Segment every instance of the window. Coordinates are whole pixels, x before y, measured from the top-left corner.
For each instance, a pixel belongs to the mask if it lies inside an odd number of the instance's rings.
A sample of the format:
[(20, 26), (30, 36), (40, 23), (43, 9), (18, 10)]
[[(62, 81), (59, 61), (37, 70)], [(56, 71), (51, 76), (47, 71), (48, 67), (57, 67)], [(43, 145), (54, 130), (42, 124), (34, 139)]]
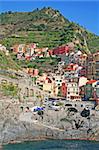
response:
[(70, 94), (70, 92), (67, 93)]
[(99, 65), (99, 61), (95, 61), (97, 62), (95, 63)]
[(19, 51), (22, 51), (22, 49), (23, 48), (19, 47)]
[(75, 92), (75, 88), (73, 88), (74, 93)]

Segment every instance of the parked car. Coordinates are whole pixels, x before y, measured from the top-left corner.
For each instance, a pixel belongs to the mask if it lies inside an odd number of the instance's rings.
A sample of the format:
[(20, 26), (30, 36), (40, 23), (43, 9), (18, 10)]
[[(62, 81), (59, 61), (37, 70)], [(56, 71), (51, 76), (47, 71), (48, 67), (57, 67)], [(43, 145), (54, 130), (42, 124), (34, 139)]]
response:
[(99, 106), (98, 104), (95, 108), (96, 111), (99, 111)]
[(71, 108), (68, 108), (68, 111), (77, 113), (79, 111), (75, 108), (73, 107), (69, 107)]
[(65, 104), (65, 106), (72, 106), (72, 104)]
[(58, 106), (52, 105), (48, 107), (52, 110), (59, 111), (60, 110), (60, 106)]
[(33, 112), (42, 111), (44, 110), (44, 108), (39, 106), (35, 106), (29, 109)]

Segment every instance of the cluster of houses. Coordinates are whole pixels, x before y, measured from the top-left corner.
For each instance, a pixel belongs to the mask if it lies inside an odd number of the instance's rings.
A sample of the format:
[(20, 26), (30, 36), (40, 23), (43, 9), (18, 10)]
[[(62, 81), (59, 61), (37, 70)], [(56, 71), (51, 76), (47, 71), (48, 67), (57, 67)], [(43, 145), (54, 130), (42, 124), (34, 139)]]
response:
[(62, 46), (58, 47), (58, 50), (57, 48), (53, 49), (48, 49), (48, 47), (40, 48), (36, 47), (38, 46), (38, 43), (32, 43), (28, 44), (17, 44), (12, 47), (11, 48), (12, 52), (16, 54), (17, 55), (17, 59), (23, 60), (22, 59), (30, 60), (38, 58), (48, 57), (52, 56), (53, 57), (57, 55), (67, 53), (73, 50), (74, 45), (71, 43), (70, 43), (67, 45)]
[(14, 45), (11, 49), (17, 56), (17, 59), (23, 60), (21, 59), (30, 60), (38, 58), (49, 57), (51, 55), (51, 51), (47, 48), (49, 47), (42, 48), (38, 48), (37, 45), (39, 44), (33, 43), (29, 44), (18, 44)]
[[(39, 69), (29, 68), (26, 69), (26, 72), (34, 79), (35, 77), (35, 84), (41, 89), (44, 91), (48, 92), (52, 97), (64, 97), (68, 100), (72, 101), (91, 100), (95, 100), (98, 104), (99, 98), (99, 51), (93, 54), (89, 55), (88, 55), (80, 50), (76, 51), (74, 46), (71, 42), (67, 45), (60, 46), (51, 50), (47, 48), (37, 48), (37, 44), (33, 43), (28, 45), (24, 44), (14, 45), (12, 48), (13, 52), (16, 54), (18, 59), (22, 59), (24, 58), (27, 60), (46, 57), (59, 57), (61, 61), (58, 64), (57, 69), (55, 68), (54, 72), (44, 73), (40, 76), (39, 73)], [(2, 48), (6, 50), (4, 47)]]
[(73, 45), (71, 47), (67, 45), (65, 46), (61, 46), (52, 50), (52, 56), (57, 56), (61, 58), (61, 60), (58, 64), (57, 68), (54, 72), (44, 73), (40, 76), (38, 75), (39, 71), (38, 69), (29, 68), (28, 74), (29, 73), (32, 77), (36, 77), (36, 85), (37, 85), (44, 91), (49, 92), (51, 96), (55, 97), (60, 96), (64, 97), (68, 100), (78, 101), (85, 100), (94, 100), (98, 102), (99, 98), (99, 56), (99, 52), (95, 53), (91, 55), (88, 55), (80, 51), (81, 50), (76, 51), (74, 50)]

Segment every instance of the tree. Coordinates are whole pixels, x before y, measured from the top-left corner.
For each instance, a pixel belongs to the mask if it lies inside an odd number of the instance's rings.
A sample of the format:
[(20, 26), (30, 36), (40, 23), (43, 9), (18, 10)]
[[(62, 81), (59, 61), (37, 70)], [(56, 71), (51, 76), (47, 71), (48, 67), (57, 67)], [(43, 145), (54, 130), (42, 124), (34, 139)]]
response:
[(39, 72), (39, 76), (42, 76), (43, 71), (40, 69)]
[(12, 11), (9, 11), (6, 13), (11, 14), (12, 14)]
[(39, 8), (37, 8), (36, 11), (39, 11)]

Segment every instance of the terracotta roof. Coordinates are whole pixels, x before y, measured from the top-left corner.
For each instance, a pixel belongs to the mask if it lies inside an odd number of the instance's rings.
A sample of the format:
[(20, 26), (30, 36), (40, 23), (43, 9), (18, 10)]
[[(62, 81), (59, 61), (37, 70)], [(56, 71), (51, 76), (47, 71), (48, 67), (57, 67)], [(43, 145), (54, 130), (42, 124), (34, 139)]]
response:
[(95, 80), (90, 80), (86, 83), (89, 84), (91, 84), (97, 81)]
[(47, 77), (46, 76), (46, 80), (48, 80), (48, 83), (52, 83), (51, 79)]
[(74, 71), (74, 69), (72, 68), (67, 68), (63, 70), (67, 71)]

